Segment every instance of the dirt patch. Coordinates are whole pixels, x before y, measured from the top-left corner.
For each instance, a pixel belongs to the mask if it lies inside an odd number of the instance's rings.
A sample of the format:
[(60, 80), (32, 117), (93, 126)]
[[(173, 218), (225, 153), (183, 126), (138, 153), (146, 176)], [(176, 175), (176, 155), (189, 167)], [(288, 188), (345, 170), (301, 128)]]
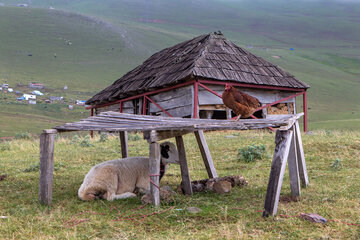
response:
[(0, 181), (4, 180), (7, 176), (8, 175), (0, 175)]
[(292, 202), (296, 202), (300, 201), (300, 197), (292, 198), (294, 197), (288, 196), (280, 196), (279, 202), (280, 201), (281, 203), (285, 203), (286, 204)]

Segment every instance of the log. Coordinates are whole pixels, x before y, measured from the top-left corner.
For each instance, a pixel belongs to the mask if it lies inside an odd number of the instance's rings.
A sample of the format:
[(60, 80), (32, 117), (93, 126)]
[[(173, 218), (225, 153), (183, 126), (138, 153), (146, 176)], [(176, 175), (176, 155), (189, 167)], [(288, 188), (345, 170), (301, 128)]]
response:
[(160, 147), (159, 143), (155, 142), (151, 143), (150, 142), (149, 151), (149, 172), (150, 178), (154, 184), (150, 183), (150, 197), (151, 201), (155, 206), (159, 206), (160, 204), (159, 185), (160, 165)]
[(128, 132), (126, 131), (123, 131), (119, 132), (119, 133), (121, 148), (122, 159), (123, 158), (127, 158), (128, 156)]
[(302, 187), (307, 187), (309, 183), (306, 165), (304, 153), (301, 136), (300, 129), (298, 121), (296, 121), (295, 124), (295, 134), (296, 146), (298, 162), (299, 175), (301, 182)]
[(289, 153), (288, 162), (289, 176), (290, 180), (290, 184), (292, 199), (297, 199), (300, 195), (301, 194), (300, 185), (299, 173), (298, 164), (297, 154), (296, 143), (296, 138), (294, 132), (295, 128), (293, 124), (292, 131), (293, 131), (293, 135), (291, 138), (291, 143)]
[[(230, 182), (232, 187), (241, 186), (239, 187), (248, 185), (247, 181), (243, 176), (240, 175), (236, 176), (230, 176), (220, 177), (198, 180), (191, 181), (191, 187), (193, 192), (213, 191), (213, 185), (215, 182), (226, 181)], [(183, 190), (182, 185), (180, 185), (181, 192), (184, 193), (184, 188)]]
[(194, 131), (196, 138), (202, 157), (204, 162), (209, 178), (217, 178), (218, 176), (209, 150), (204, 134), (202, 130), (198, 131)]
[(265, 202), (263, 214), (264, 217), (272, 216), (276, 215), (282, 183), (288, 156), (293, 132), (290, 130), (277, 130), (275, 138), (275, 144), (276, 144), (270, 173)]
[(182, 179), (182, 188), (184, 189), (184, 193), (188, 195), (192, 195), (193, 194), (191, 186), (191, 184), (188, 167), (187, 162), (185, 149), (183, 140), (182, 136), (177, 136), (176, 138), (176, 142), (177, 148), (179, 155), (180, 164)]
[(40, 137), (40, 167), (39, 190), (39, 203), (50, 206), (52, 202), (52, 189), (53, 181), (54, 159), (54, 144), (55, 138), (57, 131), (53, 129), (44, 130)]

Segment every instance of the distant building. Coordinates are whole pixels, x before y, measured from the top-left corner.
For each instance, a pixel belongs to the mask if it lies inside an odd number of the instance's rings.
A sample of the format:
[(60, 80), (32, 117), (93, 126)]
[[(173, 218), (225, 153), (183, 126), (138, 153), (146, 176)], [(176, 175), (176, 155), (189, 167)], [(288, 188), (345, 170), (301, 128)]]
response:
[(36, 100), (36, 95), (26, 94), (23, 95), (24, 99), (28, 101), (29, 100)]
[(84, 106), (86, 101), (84, 100), (76, 100), (76, 105), (79, 105)]
[(69, 110), (73, 110), (73, 105), (70, 105), (68, 106)]
[(44, 85), (39, 83), (29, 83), (28, 87), (30, 88), (37, 89), (44, 89)]
[(68, 89), (68, 86), (65, 85), (63, 89), (66, 90)]
[(28, 7), (28, 4), (23, 3), (21, 4), (17, 4), (18, 7)]
[(17, 95), (21, 95), (23, 94), (19, 91), (16, 91), (15, 94)]
[(1, 86), (4, 88), (8, 88), (10, 86), (7, 84), (2, 84)]
[(14, 91), (12, 88), (8, 88), (8, 92), (11, 93)]
[(41, 96), (45, 95), (41, 92), (37, 90), (36, 90), (32, 92), (32, 94), (40, 96)]
[(63, 101), (63, 97), (60, 97), (50, 96), (49, 99), (51, 102), (52, 103), (56, 102), (57, 101)]
[(37, 103), (36, 100), (29, 100), (28, 103), (31, 104), (36, 104)]

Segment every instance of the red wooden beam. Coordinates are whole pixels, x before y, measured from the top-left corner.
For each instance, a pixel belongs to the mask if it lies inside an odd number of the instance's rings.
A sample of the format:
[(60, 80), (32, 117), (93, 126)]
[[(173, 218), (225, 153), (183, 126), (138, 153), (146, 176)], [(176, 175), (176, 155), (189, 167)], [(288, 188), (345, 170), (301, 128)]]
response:
[(96, 105), (92, 105), (88, 107), (86, 107), (86, 109), (97, 108), (99, 108), (116, 104), (122, 102), (135, 99), (140, 98), (144, 96), (147, 96), (170, 90), (181, 87), (194, 84), (195, 80), (193, 80), (187, 82), (164, 88), (140, 94), (130, 97), (119, 100), (113, 102), (102, 104)]
[(194, 83), (194, 107), (193, 118), (198, 118), (197, 114), (198, 108), (197, 110), (198, 102), (198, 84), (199, 84), (196, 80)]
[(251, 84), (239, 83), (231, 82), (231, 83), (223, 81), (211, 80), (199, 80), (199, 83), (205, 83), (217, 85), (223, 85), (230, 84), (234, 86), (238, 86), (242, 87), (253, 88), (266, 89), (279, 90), (298, 91), (303, 91), (306, 89), (302, 88), (297, 88), (283, 87), (271, 86), (261, 85)]
[(148, 97), (146, 95), (145, 98), (151, 102), (160, 109), (166, 114), (171, 117), (174, 117), (164, 109), (154, 101)]
[[(94, 114), (94, 108), (92, 108), (91, 111), (91, 116), (95, 115)], [(93, 134), (94, 135), (92, 130), (91, 132), (90, 130), (90, 134), (91, 138), (93, 138)]]
[(200, 86), (208, 91), (212, 93), (220, 98), (222, 98), (222, 95), (219, 94), (213, 90), (204, 85), (200, 83), (199, 82), (199, 86)]
[(304, 92), (306, 91), (302, 92), (301, 92), (287, 97), (274, 102), (263, 106), (256, 109), (255, 111), (258, 111), (268, 107), (276, 104), (287, 100), (293, 98), (294, 98), (307, 92)]
[(305, 91), (303, 95), (303, 103), (304, 119), (304, 131), (306, 134), (307, 130), (307, 92)]
[(146, 95), (144, 95), (143, 100), (143, 107), (142, 114), (145, 115), (146, 115), (146, 103), (147, 103), (146, 99)]

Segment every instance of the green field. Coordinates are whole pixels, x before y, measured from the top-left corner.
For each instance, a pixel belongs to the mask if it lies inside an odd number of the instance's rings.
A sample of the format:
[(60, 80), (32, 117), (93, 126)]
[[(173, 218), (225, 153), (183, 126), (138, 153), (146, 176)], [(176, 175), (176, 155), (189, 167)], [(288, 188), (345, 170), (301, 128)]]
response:
[[(91, 140), (92, 147), (81, 147), (82, 137), (56, 138), (54, 159), (55, 163), (53, 198), (53, 205), (49, 207), (42, 206), (38, 203), (39, 155), (39, 139), (26, 140), (20, 139), (0, 144), (0, 175), (7, 174), (7, 178), (0, 182), (0, 239), (7, 239), (279, 239), (360, 239), (359, 181), (360, 167), (360, 131), (315, 131), (314, 135), (303, 135), (303, 143), (310, 185), (301, 191), (300, 201), (294, 202), (290, 200), (290, 187), (287, 169), (284, 178), (278, 210), (278, 216), (264, 219), (262, 213), (274, 147), (274, 134), (266, 131), (231, 132), (207, 132), (206, 137), (219, 177), (242, 174), (250, 184), (242, 188), (234, 187), (229, 194), (219, 195), (213, 192), (196, 193), (191, 197), (176, 193), (172, 203), (164, 203), (157, 209), (148, 206), (138, 209), (141, 205), (140, 197), (124, 200), (83, 202), (78, 198), (77, 193), (85, 175), (95, 164), (121, 156), (118, 137), (111, 137), (105, 142), (100, 142), (98, 136)], [(191, 180), (199, 180), (208, 177), (193, 133), (184, 136), (186, 152)], [(239, 148), (243, 148), (254, 144), (265, 146), (268, 154), (263, 159), (248, 163), (238, 159), (237, 153)], [(181, 181), (180, 167), (172, 164), (161, 182), (162, 186), (168, 185), (175, 191)], [(148, 156), (148, 143), (143, 140), (129, 140), (129, 156)], [(296, 216), (301, 213), (317, 213), (330, 221), (325, 224), (308, 222)], [(149, 215), (140, 222), (128, 220), (115, 221), (122, 214), (126, 217), (131, 215), (141, 221), (141, 215)], [(190, 213), (185, 210), (188, 206), (202, 209), (200, 213)], [(150, 215), (150, 213), (167, 211), (161, 214)]]
[[(0, 10), (0, 83), (5, 81), (14, 86), (18, 83), (39, 82), (44, 83), (49, 89), (49, 93), (64, 96), (68, 99), (86, 99), (107, 86), (157, 51), (198, 35), (214, 31), (221, 30), (228, 39), (290, 72), (299, 79), (311, 85), (308, 95), (309, 115), (309, 129), (360, 129), (360, 99), (357, 94), (360, 89), (360, 13), (360, 3), (335, 1), (249, 1), (213, 0), (185, 1), (165, 0), (148, 1), (142, 0), (126, 1), (104, 0), (54, 1), (32, 0), (28, 8), (14, 7), (19, 1), (4, 0)], [(13, 114), (21, 111), (11, 107), (0, 97), (1, 111)], [(33, 131), (33, 123), (21, 122), (22, 127)], [(56, 118), (64, 122), (79, 117), (71, 114), (64, 118)], [(15, 127), (10, 132), (0, 133), (0, 137), (16, 133)], [(0, 122), (8, 122), (8, 117), (1, 113)], [(61, 90), (64, 85), (70, 86), (68, 91)], [(50, 5), (56, 10), (49, 10)], [(278, 59), (271, 56), (281, 56)], [(288, 49), (295, 48), (294, 52)]]

